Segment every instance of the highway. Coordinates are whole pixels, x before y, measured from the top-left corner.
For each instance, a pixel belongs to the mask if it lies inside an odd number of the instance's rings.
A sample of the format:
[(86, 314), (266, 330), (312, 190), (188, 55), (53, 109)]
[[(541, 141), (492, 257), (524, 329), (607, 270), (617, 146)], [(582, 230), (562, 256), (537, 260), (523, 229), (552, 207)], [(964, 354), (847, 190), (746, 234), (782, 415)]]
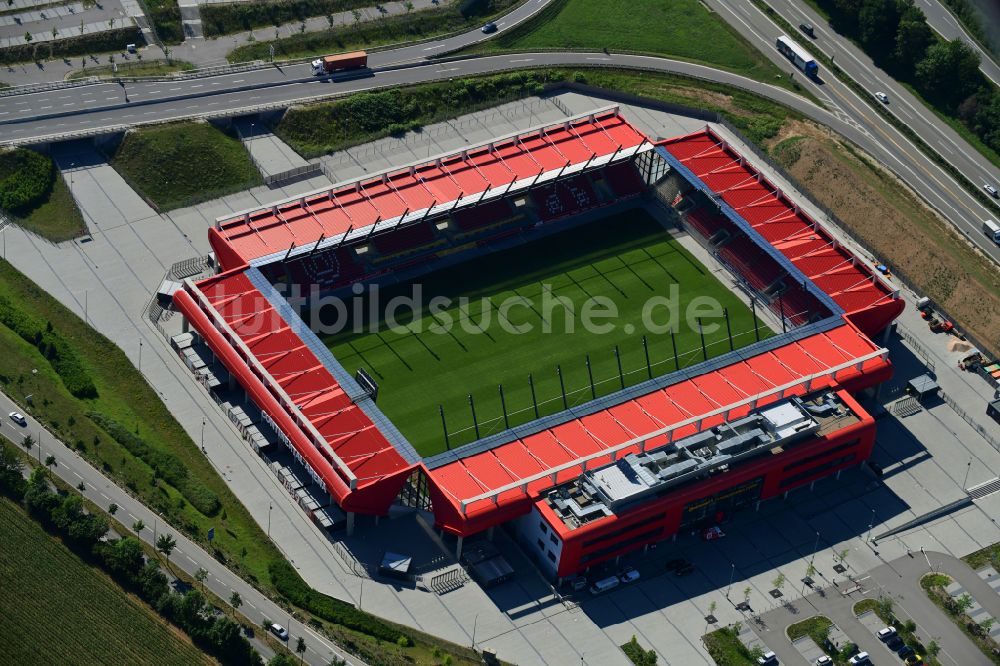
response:
[[(789, 36), (811, 51), (824, 53), (873, 96), (864, 101), (845, 84), (821, 68), (819, 80), (813, 81), (800, 74), (798, 80), (807, 87), (840, 119), (861, 129), (866, 136), (859, 144), (889, 167), (994, 260), (1000, 263), (1000, 249), (981, 233), (981, 220), (998, 217), (996, 210), (988, 208), (966, 192), (957, 181), (925, 155), (910, 140), (881, 117), (870, 104), (879, 104), (874, 97), (876, 91), (886, 92), (890, 100), (888, 109), (976, 185), (999, 184), (998, 169), (894, 80), (876, 68), (869, 58), (846, 39), (839, 36), (810, 8), (793, 0), (768, 0), (769, 4), (792, 25), (808, 22), (813, 24), (817, 36), (815, 41), (800, 33)], [(782, 30), (752, 3), (732, 3), (721, 0), (708, 0), (708, 4), (743, 35), (785, 70), (793, 71), (793, 65), (776, 51), (774, 44)]]
[[(283, 625), (289, 630), (289, 648), (293, 651), (298, 637), (303, 637), (306, 643), (305, 662), (315, 666), (327, 666), (335, 655), (347, 660), (348, 664), (361, 666), (363, 662), (342, 650), (307, 626), (291, 618), (288, 613), (219, 562), (211, 555), (180, 532), (167, 526), (165, 521), (57, 439), (27, 413), (27, 427), (18, 426), (6, 416), (13, 411), (24, 411), (5, 394), (0, 393), (0, 434), (19, 445), (29, 433), (37, 443), (29, 452), (43, 460), (51, 454), (57, 461), (51, 471), (71, 487), (86, 486), (81, 495), (105, 509), (114, 502), (118, 507), (115, 518), (128, 527), (140, 519), (146, 527), (139, 536), (152, 547), (158, 534), (170, 533), (178, 543), (170, 558), (171, 568), (184, 570), (192, 578), (200, 567), (209, 573), (203, 585), (221, 599), (228, 600), (234, 590), (240, 594), (243, 604), (238, 611), (255, 625), (258, 636), (262, 632), (261, 625), (265, 618)], [(264, 655), (272, 651), (255, 638), (253, 642)]]

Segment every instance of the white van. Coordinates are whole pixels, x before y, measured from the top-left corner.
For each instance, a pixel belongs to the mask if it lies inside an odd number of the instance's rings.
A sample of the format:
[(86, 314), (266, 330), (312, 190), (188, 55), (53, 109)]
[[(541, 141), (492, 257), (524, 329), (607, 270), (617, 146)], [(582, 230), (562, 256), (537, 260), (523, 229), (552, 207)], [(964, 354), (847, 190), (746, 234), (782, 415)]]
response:
[(996, 222), (992, 220), (985, 220), (982, 227), (983, 233), (1000, 246), (1000, 225)]
[(617, 576), (612, 576), (596, 581), (590, 588), (590, 593), (594, 595), (598, 595), (613, 589), (619, 585), (619, 580)]

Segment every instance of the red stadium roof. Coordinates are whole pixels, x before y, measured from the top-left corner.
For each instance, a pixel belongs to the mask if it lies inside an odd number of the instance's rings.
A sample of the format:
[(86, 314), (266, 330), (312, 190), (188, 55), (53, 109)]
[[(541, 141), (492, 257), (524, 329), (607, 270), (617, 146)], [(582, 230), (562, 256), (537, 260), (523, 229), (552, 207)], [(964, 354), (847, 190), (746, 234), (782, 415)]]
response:
[(904, 302), (863, 261), (859, 260), (782, 193), (720, 138), (708, 130), (660, 143), (728, 204), (769, 243), (782, 253), (819, 288), (831, 296), (848, 315), (859, 314), (851, 319), (866, 333), (873, 334), (881, 330), (902, 312)]
[[(650, 393), (438, 467), (430, 471), (432, 497), (438, 522), (457, 533), (473, 533), (524, 512), (540, 490), (579, 476), (584, 468), (579, 461), (642, 436), (794, 382), (801, 382), (788, 393), (800, 394), (823, 384), (868, 385), (885, 377), (891, 366), (880, 354), (864, 362), (860, 371), (854, 365), (837, 373), (836, 379), (806, 381), (809, 375), (829, 372), (833, 368), (879, 352), (879, 347), (849, 323), (845, 324)], [(675, 440), (723, 422), (722, 415), (679, 428), (672, 436)], [(585, 467), (595, 467), (612, 461), (611, 455), (599, 455), (587, 461)], [(668, 443), (666, 435), (647, 440), (647, 449)], [(732, 417), (744, 416), (750, 408), (732, 409)], [(512, 485), (516, 486), (488, 498), (476, 499)], [(618, 452), (619, 457), (639, 449), (636, 445)], [(563, 471), (552, 472), (563, 465)]]
[[(190, 292), (178, 292), (174, 301), (206, 338), (215, 353), (222, 357), (230, 371), (240, 375), (241, 384), (255, 395), (255, 401), (291, 440), (295, 449), (319, 475), (344, 508), (369, 501), (361, 491), (391, 476), (399, 479), (412, 468), (338, 383), (331, 373), (253, 284), (243, 269), (213, 277), (189, 287)], [(396, 495), (388, 491), (388, 503)]]
[(646, 143), (646, 138), (613, 109), (498, 140), (482, 146), (330, 190), (325, 190), (219, 221), (209, 232), (210, 240), (222, 266), (227, 269), (279, 252), (286, 253), (292, 246), (301, 247), (375, 225), (388, 227), (409, 214), (417, 218), (430, 209), (446, 209), (459, 202), (473, 202), (491, 190), (505, 190), (519, 181), (528, 184), (558, 175), (563, 169), (570, 171)]

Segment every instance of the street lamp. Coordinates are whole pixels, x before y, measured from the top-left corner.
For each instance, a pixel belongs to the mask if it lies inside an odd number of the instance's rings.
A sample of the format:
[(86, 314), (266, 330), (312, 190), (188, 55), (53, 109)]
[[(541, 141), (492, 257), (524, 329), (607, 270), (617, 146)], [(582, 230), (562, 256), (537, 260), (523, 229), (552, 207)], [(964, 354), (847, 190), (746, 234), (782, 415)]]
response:
[(269, 503), (268, 521), (267, 532), (267, 536), (270, 537), (271, 515), (271, 511), (273, 507), (273, 503)]
[(873, 527), (875, 519), (876, 510), (877, 509), (873, 508), (869, 526), (867, 541), (870, 542), (871, 540), (871, 534)]
[(474, 625), (472, 635), (472, 649), (475, 650), (476, 644), (476, 634), (479, 614), (477, 613), (474, 619)]
[(142, 348), (143, 346), (141, 338), (139, 341), (138, 368), (138, 369), (141, 375), (141, 366)]
[(966, 490), (968, 486), (967, 482), (970, 474), (972, 461), (973, 460), (971, 456), (967, 465), (967, 469), (965, 477), (962, 488)]
[(205, 418), (202, 419), (201, 432), (201, 448), (203, 453), (205, 453), (204, 437), (204, 433), (206, 422)]
[(727, 588), (726, 596), (727, 600), (730, 599), (730, 595), (731, 587), (733, 582), (735, 571), (735, 563), (731, 563), (731, 574), (729, 584)]

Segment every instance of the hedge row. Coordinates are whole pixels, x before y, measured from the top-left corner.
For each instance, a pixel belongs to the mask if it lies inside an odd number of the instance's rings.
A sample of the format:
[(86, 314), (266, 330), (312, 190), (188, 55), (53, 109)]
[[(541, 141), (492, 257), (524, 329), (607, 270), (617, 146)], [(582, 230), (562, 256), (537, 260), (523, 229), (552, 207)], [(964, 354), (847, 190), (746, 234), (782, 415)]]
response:
[(269, 573), (276, 590), (291, 603), (327, 621), (397, 645), (413, 645), (412, 638), (394, 627), (370, 615), (359, 610), (352, 605), (316, 591), (309, 587), (286, 560), (272, 562), (269, 566)]
[(374, 3), (370, 0), (271, 0), (262, 2), (226, 4), (209, 4), (201, 7), (200, 11), (205, 37), (212, 37), (269, 26), (276, 26), (313, 17), (326, 16), (360, 8), (371, 7)]
[(129, 43), (144, 44), (141, 30), (134, 26), (45, 42), (30, 43), (0, 48), (0, 63), (4, 64), (36, 61), (41, 59), (62, 58), (108, 52), (122, 52)]
[(54, 330), (50, 321), (44, 324), (40, 320), (18, 308), (5, 298), (0, 297), (0, 324), (4, 325), (30, 344), (34, 345), (48, 361), (70, 393), (79, 398), (97, 398), (97, 390), (89, 373), (71, 345)]
[(20, 148), (0, 153), (0, 209), (18, 213), (31, 208), (40, 202), (51, 190), (55, 173), (51, 159), (34, 151)]
[(96, 411), (87, 411), (86, 416), (106, 432), (133, 455), (141, 459), (153, 469), (157, 475), (179, 491), (201, 513), (206, 516), (213, 516), (219, 511), (221, 504), (216, 494), (212, 491), (194, 482), (189, 478), (187, 469), (174, 454), (152, 448), (140, 437), (109, 416)]
[(500, 100), (516, 98), (541, 92), (544, 84), (554, 76), (544, 70), (512, 73), (418, 86), (410, 89), (360, 93), (341, 100), (289, 109), (274, 131), (304, 157), (313, 157), (351, 145), (411, 129), (489, 105), (496, 105)]

